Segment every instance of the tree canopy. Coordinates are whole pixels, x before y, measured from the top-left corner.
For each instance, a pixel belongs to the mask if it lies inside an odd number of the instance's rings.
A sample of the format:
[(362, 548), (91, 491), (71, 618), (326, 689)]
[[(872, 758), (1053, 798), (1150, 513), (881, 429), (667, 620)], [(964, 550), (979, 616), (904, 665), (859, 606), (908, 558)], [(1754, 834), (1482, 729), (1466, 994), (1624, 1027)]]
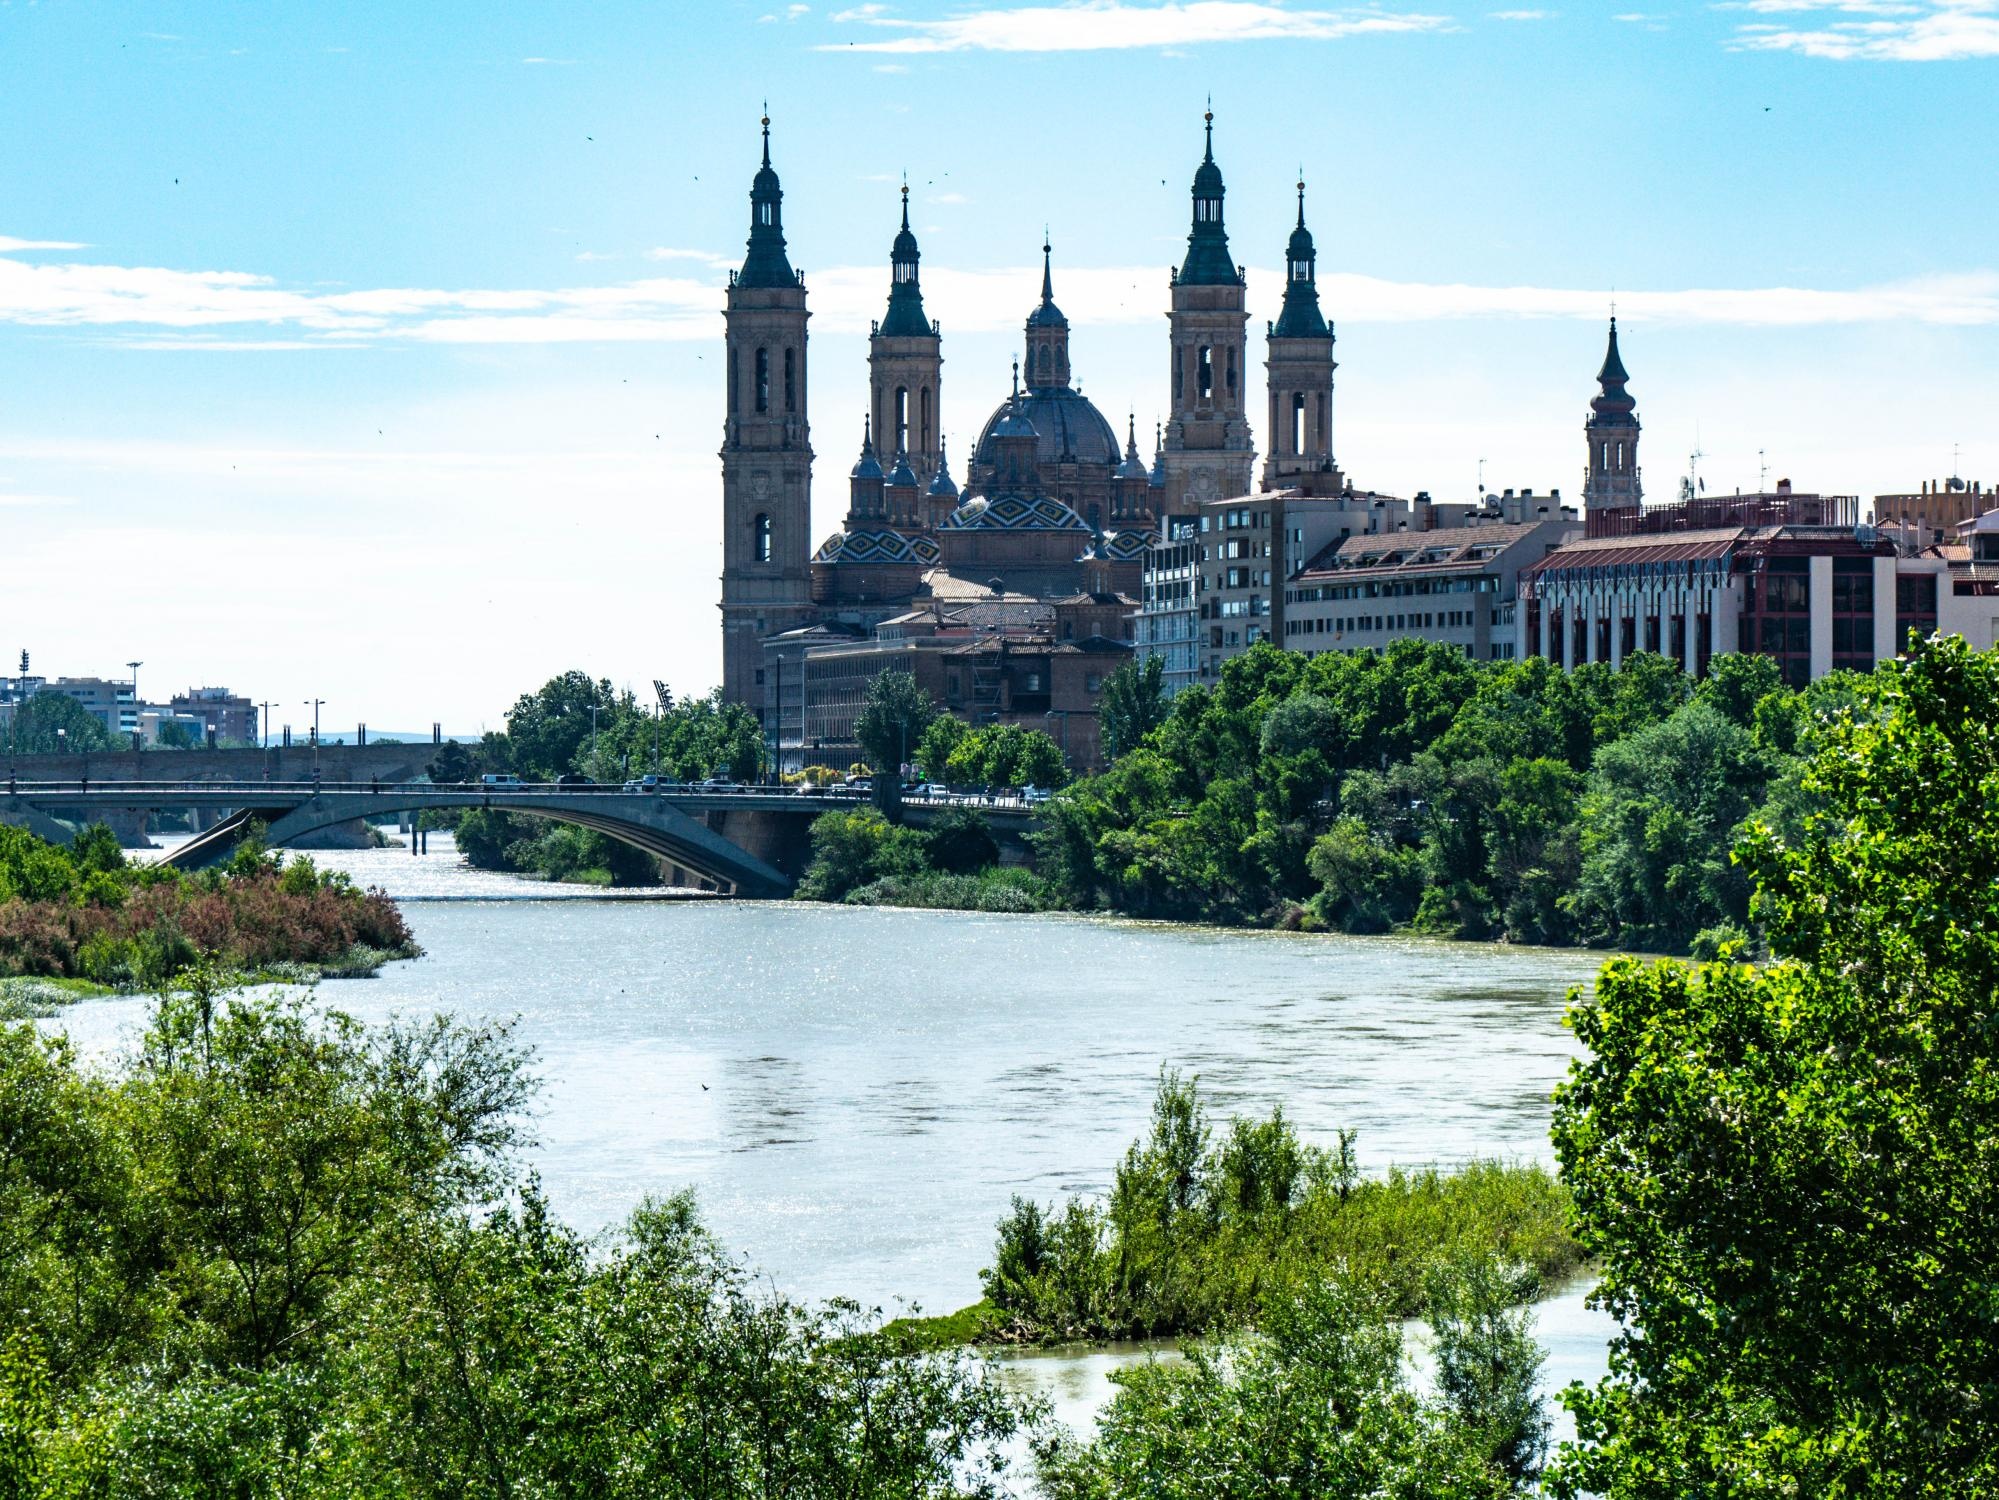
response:
[[(1554, 1137), (1584, 1245), (1604, 1266), (1599, 1296), (1625, 1325), (1605, 1381), (1569, 1394), (1582, 1442), (1557, 1465), (1557, 1494), (1610, 1496), (1989, 1495), (1999, 1488), (1999, 1346), (1991, 1290), (1999, 1281), (1998, 1073), (1993, 1015), (1999, 970), (1999, 658), (1941, 638), (1878, 670), (1870, 690), (1818, 718), (1799, 780), (1809, 806), (1788, 836), (1759, 821), (1738, 847), (1738, 867), (1757, 883), (1751, 910), (1777, 960), (1770, 966), (1612, 963), (1571, 1015), (1587, 1054), (1558, 1095)], [(1750, 693), (1729, 692), (1726, 716), (1738, 729)], [(1696, 802), (1727, 783), (1725, 771), (1687, 794)]]

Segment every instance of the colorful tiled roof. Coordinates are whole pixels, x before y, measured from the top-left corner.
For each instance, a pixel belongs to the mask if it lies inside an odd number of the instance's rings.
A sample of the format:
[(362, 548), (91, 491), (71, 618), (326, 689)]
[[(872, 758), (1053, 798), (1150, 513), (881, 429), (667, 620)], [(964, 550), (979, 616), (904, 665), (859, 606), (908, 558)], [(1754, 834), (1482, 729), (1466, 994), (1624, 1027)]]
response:
[(992, 530), (1015, 531), (1041, 530), (1089, 532), (1089, 526), (1072, 508), (1054, 497), (1004, 494), (998, 496), (974, 498), (954, 510), (940, 526), (945, 530)]
[(836, 533), (824, 542), (813, 558), (814, 563), (884, 564), (907, 563), (928, 566), (940, 560), (942, 551), (934, 539), (923, 535), (909, 536), (887, 528)]

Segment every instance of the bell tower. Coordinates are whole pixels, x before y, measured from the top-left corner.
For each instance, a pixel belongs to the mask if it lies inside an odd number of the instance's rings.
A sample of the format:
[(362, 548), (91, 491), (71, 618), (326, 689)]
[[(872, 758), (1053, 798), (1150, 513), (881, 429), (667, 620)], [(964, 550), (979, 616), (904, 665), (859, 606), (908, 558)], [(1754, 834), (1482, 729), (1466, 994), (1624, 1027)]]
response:
[(902, 222), (891, 251), (892, 280), (886, 315), (872, 327), (869, 351), (872, 425), (884, 453), (906, 452), (909, 466), (920, 483), (927, 483), (936, 473), (941, 462), (941, 330), (924, 312), (919, 275), (920, 252), (908, 220), (908, 186), (902, 187)]
[(1321, 312), (1316, 289), (1316, 250), (1304, 218), (1304, 181), (1298, 183), (1298, 220), (1287, 245), (1284, 299), (1279, 318), (1267, 327), (1269, 418), (1269, 444), (1262, 472), (1265, 488), (1304, 488), (1311, 493), (1337, 494), (1344, 485), (1333, 460), (1332, 409), (1335, 334)]
[(1192, 185), (1192, 223), (1185, 260), (1172, 277), (1169, 319), (1170, 407), (1164, 446), (1167, 511), (1188, 514), (1202, 501), (1248, 494), (1252, 488), (1253, 444), (1246, 409), (1246, 279), (1231, 258), (1224, 221), (1225, 187), (1212, 152), (1212, 110), (1205, 115), (1206, 150)]
[(807, 418), (807, 312), (804, 281), (788, 262), (781, 218), (782, 190), (770, 161), (768, 116), (763, 117), (763, 158), (751, 191), (752, 220), (745, 262), (730, 278), (725, 311), (726, 379), (725, 439), (720, 454), (723, 472), (723, 563), (721, 595), (724, 699), (763, 709), (763, 638), (805, 623), (810, 611), (810, 488), (812, 456)]
[(1612, 314), (1606, 356), (1598, 377), (1601, 393), (1591, 400), (1592, 413), (1585, 426), (1589, 463), (1584, 485), (1585, 521), (1592, 512), (1641, 508), (1642, 492), (1637, 455), (1640, 424), (1635, 414), (1635, 402), (1626, 389), (1628, 377), (1619, 353), (1616, 320)]

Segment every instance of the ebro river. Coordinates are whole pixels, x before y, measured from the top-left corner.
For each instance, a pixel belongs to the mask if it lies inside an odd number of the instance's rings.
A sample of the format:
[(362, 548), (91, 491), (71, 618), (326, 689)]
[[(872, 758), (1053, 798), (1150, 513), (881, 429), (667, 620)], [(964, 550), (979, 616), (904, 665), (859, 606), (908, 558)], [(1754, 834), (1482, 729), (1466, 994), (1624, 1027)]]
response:
[[(1577, 1050), (1561, 1021), (1566, 992), (1593, 977), (1602, 954), (1417, 940), (1233, 932), (1071, 917), (1031, 917), (611, 896), (469, 870), (435, 833), (426, 856), (385, 849), (313, 856), (400, 899), (425, 956), (386, 967), (379, 979), (322, 984), (319, 999), (366, 1022), (442, 1010), (468, 1019), (513, 1018), (541, 1081), (532, 1158), (555, 1211), (585, 1232), (612, 1228), (643, 1198), (693, 1188), (708, 1226), (789, 1295), (852, 1297), (886, 1311), (948, 1312), (978, 1299), (996, 1222), (1015, 1193), (1043, 1200), (1104, 1192), (1124, 1147), (1144, 1129), (1161, 1065), (1196, 1074), (1215, 1116), (1282, 1107), (1309, 1140), (1351, 1127), (1364, 1171), (1488, 1156), (1549, 1162), (1550, 1094)], [(1602, 1372), (1609, 1319), (1585, 1309), (1577, 1286), (1539, 1308), (1551, 1389)], [(1059, 1414), (1081, 1422), (1107, 1392), (1105, 1375), (1134, 1352), (1097, 1350), (1018, 1357), (1015, 1377), (1054, 1396)], [(148, 1002), (125, 997), (73, 1006), (58, 1020), (85, 1054), (110, 1054), (137, 1033)]]

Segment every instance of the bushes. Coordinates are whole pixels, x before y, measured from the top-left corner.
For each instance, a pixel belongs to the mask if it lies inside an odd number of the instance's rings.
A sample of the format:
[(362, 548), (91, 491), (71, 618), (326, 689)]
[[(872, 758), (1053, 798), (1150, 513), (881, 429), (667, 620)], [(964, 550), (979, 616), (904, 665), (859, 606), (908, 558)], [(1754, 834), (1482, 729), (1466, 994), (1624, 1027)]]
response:
[(955, 909), (1002, 913), (1022, 913), (1055, 909), (1060, 903), (1052, 888), (1031, 870), (998, 866), (998, 846), (984, 817), (972, 809), (947, 809), (926, 829), (894, 825), (872, 808), (823, 813), (812, 825), (813, 857), (797, 890), (799, 898), (855, 904)]
[(411, 956), (416, 948), (399, 910), (380, 892), (362, 892), (339, 873), (321, 872), (303, 856), (280, 864), (249, 843), (226, 871), (184, 875), (163, 867), (128, 865), (113, 842), (86, 832), (69, 851), (16, 830), (0, 827), (0, 889), (12, 894), (0, 900), (0, 974), (82, 979), (109, 986), (156, 989), (203, 954), (237, 970), (262, 971), (281, 963), (326, 965), (362, 947), (393, 957)]
[(916, 1500), (995, 1492), (1001, 1465), (992, 1450), (1015, 1432), (1024, 1413), (981, 1362), (962, 1354), (923, 1357), (847, 1303), (814, 1310), (767, 1293), (702, 1230), (686, 1198), (646, 1204), (612, 1241), (586, 1241), (552, 1219), (534, 1181), (517, 1173), (518, 1121), (530, 1098), (525, 1058), (503, 1029), (435, 1021), (368, 1030), (285, 997), (218, 997), (201, 984), (162, 1001), (135, 1055), (113, 1071), (80, 1067), (62, 1039), (0, 1026), (0, 1414), (0, 1495), (162, 1500), (275, 1495), (497, 1500), (507, 1496), (901, 1496)]
[(1462, 1257), (1497, 1256), (1525, 1267), (1534, 1285), (1574, 1270), (1581, 1256), (1566, 1230), (1566, 1194), (1549, 1174), (1538, 1168), (1478, 1162), (1451, 1172), (1394, 1170), (1379, 1179), (1361, 1179), (1347, 1133), (1330, 1150), (1303, 1143), (1279, 1110), (1264, 1120), (1232, 1119), (1217, 1141), (1194, 1083), (1164, 1072), (1156, 1095), (1150, 1134), (1127, 1150), (1106, 1202), (1071, 1200), (1056, 1210), (1017, 1197), (998, 1227), (993, 1263), (981, 1276), (986, 1297), (1017, 1338), (1038, 1340), (1141, 1337), (1229, 1328), (1256, 1321), (1272, 1301), (1338, 1268), (1373, 1288), (1383, 1307), (1398, 1316), (1419, 1315), (1433, 1300), (1437, 1266)]

